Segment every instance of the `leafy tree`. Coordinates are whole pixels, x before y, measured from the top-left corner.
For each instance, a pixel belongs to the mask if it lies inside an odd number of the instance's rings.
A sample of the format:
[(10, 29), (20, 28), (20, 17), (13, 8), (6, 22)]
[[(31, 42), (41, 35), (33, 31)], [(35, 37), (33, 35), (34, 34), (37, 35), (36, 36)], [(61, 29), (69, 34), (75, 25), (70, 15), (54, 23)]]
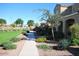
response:
[(27, 25), (29, 26), (33, 26), (34, 25), (34, 21), (32, 20), (28, 20)]
[(15, 21), (16, 26), (17, 25), (21, 25), (22, 27), (23, 23), (23, 20), (19, 18)]
[(1, 18), (0, 21), (0, 25), (3, 26), (1, 25), (6, 24), (6, 20), (5, 20)]
[(54, 39), (55, 39), (54, 35), (54, 31), (53, 28), (57, 28), (58, 24), (59, 26), (60, 24), (59, 20), (60, 21), (62, 17), (60, 14), (56, 14), (52, 15), (50, 19), (46, 20), (51, 24), (52, 30), (52, 31)]
[(58, 14), (54, 14), (54, 16), (49, 10), (45, 9), (40, 9), (39, 11), (43, 12), (42, 13), (41, 20), (45, 20), (47, 22), (51, 24), (52, 31), (53, 37), (53, 39), (55, 39), (54, 36), (54, 32), (53, 28), (58, 25), (59, 25), (59, 20), (61, 19), (61, 15)]

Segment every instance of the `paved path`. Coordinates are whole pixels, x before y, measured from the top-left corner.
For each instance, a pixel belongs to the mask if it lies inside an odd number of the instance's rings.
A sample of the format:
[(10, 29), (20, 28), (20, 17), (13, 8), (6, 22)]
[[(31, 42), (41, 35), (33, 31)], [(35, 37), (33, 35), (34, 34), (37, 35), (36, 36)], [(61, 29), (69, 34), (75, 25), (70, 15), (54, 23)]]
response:
[(39, 56), (38, 51), (36, 46), (36, 42), (34, 41), (27, 41), (26, 39), (26, 41), (21, 52), (20, 52), (19, 56)]
[(19, 55), (20, 56), (39, 56), (38, 50), (36, 46), (36, 42), (34, 41), (35, 39), (34, 32), (30, 32), (29, 34), (28, 32), (28, 38), (30, 38), (30, 41), (28, 40), (25, 41), (23, 48)]

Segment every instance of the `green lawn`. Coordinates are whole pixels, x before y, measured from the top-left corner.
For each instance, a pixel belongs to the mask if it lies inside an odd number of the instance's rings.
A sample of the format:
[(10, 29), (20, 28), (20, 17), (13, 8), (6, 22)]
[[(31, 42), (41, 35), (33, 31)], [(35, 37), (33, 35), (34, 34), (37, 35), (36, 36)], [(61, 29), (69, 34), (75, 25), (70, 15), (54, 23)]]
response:
[(21, 31), (15, 31), (3, 32), (0, 31), (0, 44), (4, 42), (8, 41), (12, 38), (15, 37), (21, 33)]

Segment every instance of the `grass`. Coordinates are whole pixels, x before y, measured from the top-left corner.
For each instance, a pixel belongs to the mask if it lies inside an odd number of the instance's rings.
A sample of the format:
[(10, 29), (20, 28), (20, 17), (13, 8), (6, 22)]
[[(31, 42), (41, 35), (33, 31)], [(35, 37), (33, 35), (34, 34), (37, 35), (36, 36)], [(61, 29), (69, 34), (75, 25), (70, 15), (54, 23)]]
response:
[(15, 37), (21, 33), (21, 31), (14, 31), (4, 32), (0, 31), (0, 44), (4, 42), (10, 41), (11, 38)]

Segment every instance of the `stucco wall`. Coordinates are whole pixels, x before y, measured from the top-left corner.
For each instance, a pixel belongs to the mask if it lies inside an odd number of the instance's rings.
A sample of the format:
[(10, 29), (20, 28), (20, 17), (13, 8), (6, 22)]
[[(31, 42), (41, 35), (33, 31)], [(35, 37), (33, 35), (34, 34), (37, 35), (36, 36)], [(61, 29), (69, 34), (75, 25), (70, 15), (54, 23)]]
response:
[(61, 20), (63, 23), (63, 31), (65, 34), (65, 28), (66, 24), (65, 24), (68, 19), (74, 19), (75, 23), (79, 23), (79, 14), (76, 14), (68, 17), (66, 17)]
[(60, 13), (64, 12), (67, 8), (68, 7), (65, 7), (61, 6), (60, 9)]

